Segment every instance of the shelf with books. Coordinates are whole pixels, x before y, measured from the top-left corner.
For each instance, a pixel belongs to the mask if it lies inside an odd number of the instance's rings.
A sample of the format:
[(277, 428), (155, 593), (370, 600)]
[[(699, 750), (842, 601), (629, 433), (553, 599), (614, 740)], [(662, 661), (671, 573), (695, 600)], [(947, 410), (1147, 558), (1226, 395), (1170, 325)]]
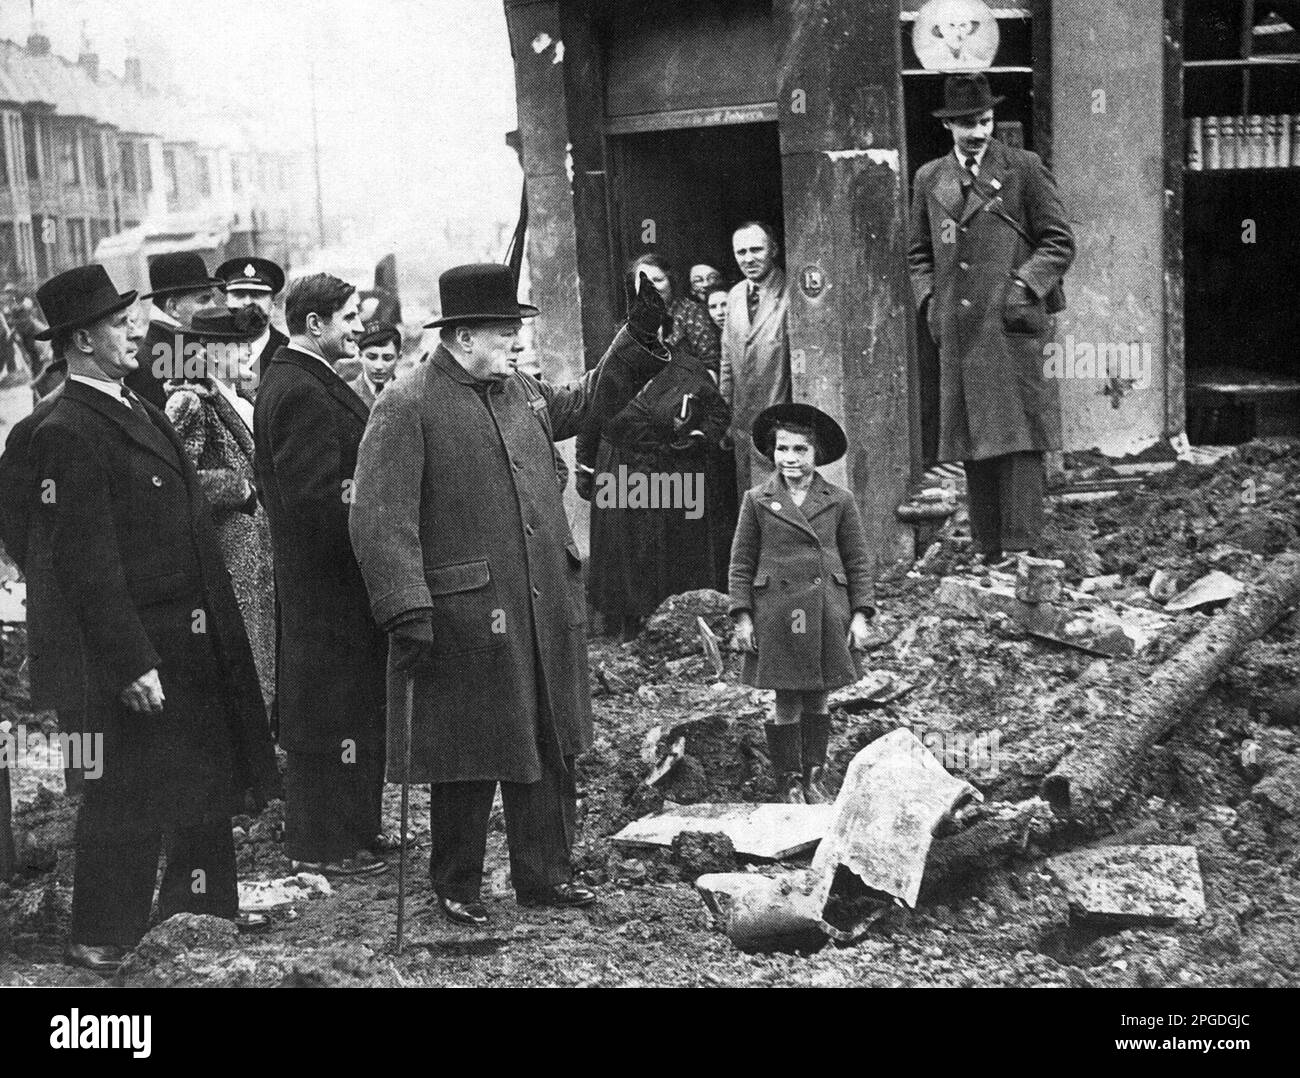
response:
[(1300, 114), (1192, 116), (1187, 120), (1185, 165), (1188, 172), (1257, 170), (1270, 169), (1284, 170), (1293, 166), (1300, 167)]

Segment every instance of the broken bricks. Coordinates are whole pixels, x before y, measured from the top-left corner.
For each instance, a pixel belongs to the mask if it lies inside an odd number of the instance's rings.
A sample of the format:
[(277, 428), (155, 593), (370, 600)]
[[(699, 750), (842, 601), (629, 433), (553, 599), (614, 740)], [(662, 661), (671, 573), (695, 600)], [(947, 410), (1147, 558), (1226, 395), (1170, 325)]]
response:
[(1014, 581), (1006, 574), (994, 573), (985, 578), (943, 577), (938, 592), (939, 602), (970, 616), (1004, 615), (1029, 633), (1090, 652), (1112, 657), (1128, 657), (1143, 651), (1168, 624), (1168, 618), (1160, 613), (1118, 603), (1101, 604), (1082, 593), (1064, 590), (1060, 602), (1027, 603), (1018, 598)]

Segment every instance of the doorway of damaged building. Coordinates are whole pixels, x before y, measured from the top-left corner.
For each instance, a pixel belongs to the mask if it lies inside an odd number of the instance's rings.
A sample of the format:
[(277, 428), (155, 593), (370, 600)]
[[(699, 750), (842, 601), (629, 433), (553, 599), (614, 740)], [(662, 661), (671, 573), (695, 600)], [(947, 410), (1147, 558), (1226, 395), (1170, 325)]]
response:
[[(780, 239), (785, 225), (776, 93), (776, 34), (770, 0), (720, 0), (683, 5), (648, 4), (643, 1), (610, 4), (596, 22), (605, 58), (605, 125), (613, 257), (618, 273), (638, 254), (652, 249), (671, 262), (683, 284), (690, 265), (704, 261), (719, 268), (729, 283), (739, 279), (729, 240), (734, 226), (750, 218), (771, 222)], [(995, 66), (987, 72), (994, 92), (1006, 98), (998, 110), (997, 137), (1047, 155), (1047, 102), (1035, 98), (1035, 84), (1045, 100), (1048, 40), (1045, 17), (1036, 36), (1031, 6), (995, 8), (1001, 41)], [(943, 103), (943, 73), (924, 69), (913, 47), (913, 26), (924, 0), (902, 0), (899, 11), (908, 191), (918, 166), (951, 150), (951, 136), (930, 113)], [(933, 463), (938, 437), (938, 352), (918, 322), (920, 449), (925, 466)]]
[(1296, 350), (1294, 284), (1300, 276), (1300, 236), (1294, 222), (1300, 191), (1300, 5), (1296, 0), (1184, 0), (1181, 65), (1184, 129), (1182, 135), (1182, 218), (1187, 424), (1190, 441), (1201, 444), (1232, 444), (1258, 436), (1300, 434), (1300, 360)]

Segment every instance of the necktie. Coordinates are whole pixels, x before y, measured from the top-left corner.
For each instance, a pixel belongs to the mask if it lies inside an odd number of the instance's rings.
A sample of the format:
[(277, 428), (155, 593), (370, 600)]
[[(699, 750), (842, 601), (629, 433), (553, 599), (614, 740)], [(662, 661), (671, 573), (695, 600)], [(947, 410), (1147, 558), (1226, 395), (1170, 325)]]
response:
[(758, 288), (751, 284), (747, 290), (747, 308), (749, 320), (751, 324), (754, 322), (759, 306), (760, 297)]
[(972, 177), (976, 177), (978, 174), (978, 158), (972, 155), (965, 160), (966, 167)]
[(139, 399), (133, 391), (123, 386), (122, 391), (122, 398), (128, 408), (140, 418), (148, 422), (149, 420), (147, 413)]

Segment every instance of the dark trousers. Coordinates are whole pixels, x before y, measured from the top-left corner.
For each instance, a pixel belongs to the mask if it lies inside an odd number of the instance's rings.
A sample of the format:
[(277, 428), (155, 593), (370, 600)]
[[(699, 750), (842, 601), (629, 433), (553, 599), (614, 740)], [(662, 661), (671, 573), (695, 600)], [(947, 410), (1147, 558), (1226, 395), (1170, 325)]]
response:
[[(543, 779), (534, 783), (501, 782), (513, 887), (517, 895), (526, 896), (571, 881), (570, 855), (576, 818), (576, 788), (573, 776), (573, 756), (561, 760), (547, 752), (542, 759)], [(479, 901), (490, 813), (497, 784), (494, 780), (432, 784), (430, 817), (432, 848), (429, 867), (434, 888), (440, 897), (462, 902)]]
[(1041, 452), (1020, 452), (964, 463), (972, 540), (978, 552), (985, 554), (1036, 550), (1040, 544), (1044, 515), (1044, 460)]
[(238, 911), (236, 858), (229, 819), (115, 841), (87, 838), (87, 832), (103, 835), (102, 827), (94, 828), (85, 816), (95, 808), (84, 805), (79, 813), (70, 939), (74, 943), (133, 947), (147, 931), (160, 852), (165, 852), (166, 865), (158, 895), (160, 916), (163, 920), (181, 911), (234, 919)]
[(383, 761), (378, 752), (360, 751), (355, 762), (345, 763), (337, 755), (288, 751), (285, 778), (285, 854), (293, 861), (334, 862), (353, 857), (361, 850), (370, 848), (382, 828)]

